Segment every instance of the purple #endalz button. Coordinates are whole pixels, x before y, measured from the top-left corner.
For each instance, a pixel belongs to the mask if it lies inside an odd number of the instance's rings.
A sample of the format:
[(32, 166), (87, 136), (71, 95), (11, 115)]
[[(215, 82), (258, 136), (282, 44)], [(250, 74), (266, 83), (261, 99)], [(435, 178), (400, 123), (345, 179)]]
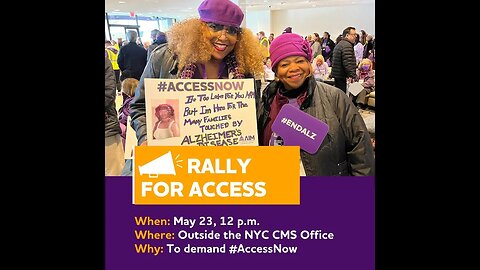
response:
[(313, 154), (317, 152), (329, 129), (328, 125), (312, 116), (289, 104), (285, 104), (281, 109), (272, 125), (272, 131), (281, 136), (286, 146), (298, 146), (305, 151), (311, 154)]

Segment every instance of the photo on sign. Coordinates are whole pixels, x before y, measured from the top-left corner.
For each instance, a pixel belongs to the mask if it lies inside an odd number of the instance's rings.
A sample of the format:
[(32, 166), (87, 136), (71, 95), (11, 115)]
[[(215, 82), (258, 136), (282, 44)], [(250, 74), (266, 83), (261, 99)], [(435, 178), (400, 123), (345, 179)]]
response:
[(152, 124), (153, 130), (153, 140), (161, 140), (174, 137), (180, 137), (179, 116), (179, 103), (178, 99), (159, 99), (157, 100), (153, 100), (151, 110), (154, 117), (152, 118), (153, 122)]

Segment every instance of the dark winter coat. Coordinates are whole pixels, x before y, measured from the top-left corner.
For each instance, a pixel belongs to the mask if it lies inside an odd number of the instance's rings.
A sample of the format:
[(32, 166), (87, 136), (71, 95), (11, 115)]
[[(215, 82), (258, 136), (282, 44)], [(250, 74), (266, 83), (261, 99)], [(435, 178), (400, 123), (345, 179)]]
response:
[(344, 37), (335, 47), (333, 51), (332, 62), (332, 66), (331, 77), (336, 78), (347, 78), (349, 77), (356, 78), (356, 60), (354, 50), (354, 44)]
[(116, 85), (115, 76), (112, 65), (109, 59), (105, 57), (105, 137), (113, 136), (121, 133), (121, 131), (118, 118), (117, 119), (117, 114), (115, 102), (116, 94)]
[[(329, 130), (318, 151), (314, 154), (310, 154), (302, 150), (300, 156), (307, 176), (347, 176), (352, 175), (359, 176), (374, 175), (375, 168), (374, 155), (369, 133), (363, 119), (354, 105), (345, 93), (334, 87), (321, 82), (316, 82), (312, 75), (308, 82), (307, 95), (300, 108), (304, 112), (324, 122), (329, 126)], [(281, 82), (275, 81), (267, 86), (264, 91), (261, 103), (257, 110), (257, 114), (258, 136), (262, 144), (263, 133), (269, 117), (270, 106), (277, 92), (281, 86)]]

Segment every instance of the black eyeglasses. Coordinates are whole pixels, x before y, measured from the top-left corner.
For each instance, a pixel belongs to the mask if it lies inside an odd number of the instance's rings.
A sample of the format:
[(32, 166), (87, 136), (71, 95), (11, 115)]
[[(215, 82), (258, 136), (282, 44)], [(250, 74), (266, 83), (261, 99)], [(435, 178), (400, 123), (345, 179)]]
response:
[(218, 32), (223, 30), (226, 29), (227, 34), (234, 36), (241, 32), (241, 28), (232, 26), (227, 26), (219, 24), (213, 23), (207, 23), (207, 24), (214, 32)]

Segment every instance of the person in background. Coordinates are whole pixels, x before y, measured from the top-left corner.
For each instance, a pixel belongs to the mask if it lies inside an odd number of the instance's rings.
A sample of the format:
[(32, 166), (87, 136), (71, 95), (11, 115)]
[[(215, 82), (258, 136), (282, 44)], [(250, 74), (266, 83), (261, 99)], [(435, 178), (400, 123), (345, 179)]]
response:
[(366, 31), (362, 29), (360, 32), (360, 43), (363, 45), (367, 44), (366, 43), (366, 39), (367, 35)]
[(270, 33), (268, 40), (269, 40), (269, 44), (271, 44), (271, 43), (274, 39), (274, 33)]
[(144, 44), (141, 39), (142, 38), (138, 36), (136, 39), (136, 44), (141, 47), (145, 46), (144, 45)]
[(363, 58), (363, 54), (364, 46), (360, 43), (360, 39), (358, 35), (357, 35), (355, 40), (354, 51), (356, 62), (357, 66)]
[(279, 35), (272, 43), (270, 49), (270, 54), (272, 62), (272, 68), (276, 76), (276, 80), (268, 85), (264, 90), (260, 105), (257, 109), (257, 118), (259, 145), (265, 146), (274, 145), (281, 145), (279, 136), (273, 132), (271, 127), (283, 105), (290, 104), (321, 121), (325, 122), (329, 127), (328, 133), (316, 153), (310, 154), (301, 149), (300, 155), (306, 176), (357, 176), (374, 175), (375, 168), (373, 151), (369, 133), (361, 116), (356, 108), (346, 94), (334, 87), (320, 82), (315, 81), (311, 64), (312, 54), (311, 48), (307, 41), (299, 35), (290, 33)]
[(314, 40), (312, 36), (313, 35), (307, 35), (306, 37), (306, 41), (309, 42), (310, 46), (312, 46), (314, 42)]
[(331, 38), (329, 32), (324, 32), (321, 41), (321, 48), (322, 54), (325, 60), (325, 62), (329, 65), (327, 66), (331, 66), (331, 58), (333, 54), (333, 49), (334, 51), (335, 44)]
[(336, 44), (338, 44), (343, 38), (342, 34), (338, 35), (340, 36), (337, 36), (335, 43)]
[[(256, 75), (263, 76), (263, 58), (258, 40), (249, 29), (240, 27), (244, 17), (243, 13), (240, 7), (229, 0), (204, 0), (197, 9), (201, 18), (192, 18), (176, 23), (166, 33), (168, 42), (160, 45), (153, 51), (146, 66), (133, 100), (130, 105), (132, 127), (136, 132), (138, 145), (147, 145), (145, 95), (145, 78), (211, 79), (234, 79), (255, 78)], [(132, 171), (125, 166), (124, 174), (128, 175)], [(261, 85), (255, 85), (257, 89)]]
[(323, 81), (328, 78), (330, 74), (328, 65), (324, 60), (323, 56), (321, 54), (314, 58), (312, 63), (313, 73), (315, 80), (319, 81)]
[(154, 29), (151, 34), (153, 39), (153, 43), (148, 47), (147, 52), (147, 61), (150, 56), (152, 51), (161, 44), (165, 43), (167, 42), (166, 38), (165, 33), (158, 30), (159, 29)]
[(314, 58), (318, 55), (320, 55), (322, 54), (321, 43), (320, 37), (318, 33), (314, 33), (313, 40), (312, 44), (311, 42), (312, 53)]
[(143, 47), (143, 45), (139, 46), (136, 42), (138, 35), (136, 31), (130, 30), (127, 33), (128, 44), (121, 47), (117, 60), (120, 68), (121, 72), (120, 80), (122, 81), (127, 78), (134, 78), (139, 80), (145, 67), (147, 60), (146, 58), (147, 52)]
[(151, 41), (147, 40), (142, 42), (144, 43), (142, 44), (143, 48), (147, 51), (150, 45), (151, 45)]
[(122, 146), (121, 135), (120, 137), (121, 132), (115, 104), (116, 90), (115, 81), (115, 77), (111, 62), (108, 58), (105, 58), (105, 176), (116, 176), (120, 175), (124, 166), (124, 151)]
[(375, 76), (373, 70), (373, 64), (371, 60), (367, 58), (361, 60), (356, 71), (357, 73), (357, 81), (361, 83), (364, 88), (360, 91), (354, 99), (354, 104), (356, 104), (358, 108), (363, 109), (367, 109), (368, 100), (367, 95), (375, 90)]
[(343, 30), (343, 36), (342, 40), (338, 42), (334, 49), (332, 59), (332, 66), (331, 75), (335, 80), (335, 86), (342, 90), (345, 94), (347, 89), (347, 80), (352, 83), (352, 80), (356, 78), (356, 61), (353, 47), (355, 40), (356, 36), (356, 32), (354, 27), (348, 27)]
[(121, 134), (123, 147), (125, 149), (126, 134), (128, 118), (130, 114), (130, 109), (129, 111), (130, 104), (135, 94), (136, 87), (138, 86), (139, 81), (134, 78), (126, 78), (122, 83), (122, 88), (123, 102), (119, 110), (119, 121), (121, 130)]
[[(371, 35), (367, 35), (366, 42), (365, 40), (365, 44), (363, 47), (363, 58), (370, 58), (371, 54), (372, 55), (374, 47), (373, 38), (373, 36)], [(370, 60), (372, 60), (371, 58)]]
[(287, 33), (292, 33), (292, 27), (288, 27), (284, 29), (282, 33), (282, 34)]
[(123, 42), (122, 37), (119, 37), (117, 40), (118, 49), (119, 49), (124, 45)]
[(121, 92), (120, 71), (120, 70), (119, 66), (117, 62), (119, 50), (112, 44), (112, 42), (107, 40), (106, 42), (105, 40), (105, 54), (106, 56), (110, 61), (112, 65), (115, 75), (116, 88), (117, 94)]
[[(269, 57), (265, 62), (264, 67), (264, 81), (269, 82), (274, 81), (275, 77), (275, 75), (273, 71), (271, 69), (271, 61)], [(261, 95), (258, 96), (261, 97)]]
[(112, 45), (113, 47), (114, 45), (114, 47), (118, 52), (120, 49), (120, 48), (118, 44), (115, 40), (110, 40), (110, 41)]
[(160, 32), (161, 31), (157, 29), (153, 29), (152, 31), (151, 29), (150, 37), (152, 41), (152, 45), (154, 41), (155, 42), (157, 36)]
[(264, 63), (269, 56), (269, 49), (270, 43), (268, 39), (265, 35), (264, 31), (260, 31), (258, 34), (258, 37), (261, 47), (262, 54), (264, 58), (263, 61), (264, 61)]

